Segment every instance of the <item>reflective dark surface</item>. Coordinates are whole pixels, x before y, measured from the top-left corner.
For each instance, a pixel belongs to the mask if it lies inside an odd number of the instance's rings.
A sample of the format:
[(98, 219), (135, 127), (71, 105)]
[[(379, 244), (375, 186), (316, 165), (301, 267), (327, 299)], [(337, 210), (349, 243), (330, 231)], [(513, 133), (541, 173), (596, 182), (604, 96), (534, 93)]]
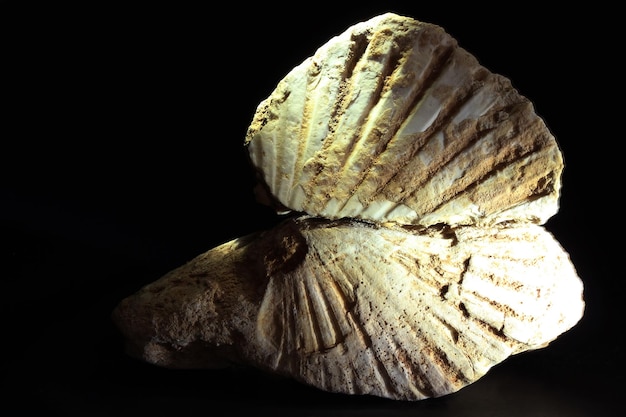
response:
[[(382, 7), (357, 5), (337, 11), (330, 3), (283, 6), (231, 4), (219, 10), (155, 2), (48, 2), (0, 1), (1, 90), (0, 258), (1, 262), (2, 402), (25, 412), (33, 410), (61, 416), (226, 415), (237, 411), (276, 416), (618, 416), (625, 386), (622, 309), (624, 278), (617, 194), (622, 180), (611, 106), (603, 97), (618, 94), (611, 62), (612, 11), (589, 9), (548, 10), (526, 3), (486, 11), (471, 5), (385, 3)], [(393, 11), (443, 26), (487, 67), (510, 78), (521, 93), (531, 99), (562, 147), (566, 163), (560, 212), (547, 225), (569, 253), (585, 284), (586, 311), (581, 323), (543, 350), (523, 353), (496, 366), (481, 380), (447, 397), (411, 403), (327, 393), (251, 370), (205, 371), (174, 371), (152, 367), (125, 356), (119, 335), (110, 320), (110, 312), (119, 300), (202, 252), (222, 242), (275, 224), (276, 217), (254, 201), (252, 176), (241, 144), (255, 107), (289, 70), (346, 27), (385, 11)]]

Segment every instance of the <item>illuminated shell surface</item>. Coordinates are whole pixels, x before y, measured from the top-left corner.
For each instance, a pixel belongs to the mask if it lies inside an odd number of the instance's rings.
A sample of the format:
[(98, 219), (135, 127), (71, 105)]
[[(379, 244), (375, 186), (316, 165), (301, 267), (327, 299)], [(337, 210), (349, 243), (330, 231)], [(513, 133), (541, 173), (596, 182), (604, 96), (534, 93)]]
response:
[(542, 223), (558, 211), (558, 197), (563, 161), (555, 140), (528, 100), (513, 89), (509, 80), (487, 70), (440, 27), (392, 14), (385, 14), (353, 27), (330, 41), (286, 76), (271, 95), (259, 105), (246, 137), (251, 158), (272, 195), (286, 208), (332, 219), (346, 217), (424, 225), (445, 224), (492, 224), (511, 219)]
[(583, 286), (566, 252), (541, 224), (557, 211), (563, 161), (557, 144), (528, 100), (519, 95), (505, 78), (488, 72), (439, 27), (387, 13), (352, 27), (320, 48), (315, 55), (290, 72), (256, 111), (245, 141), (267, 199), (281, 211), (296, 212), (273, 229), (242, 237), (215, 247), (121, 301), (112, 316), (127, 340), (128, 353), (163, 367), (213, 368), (241, 363), (286, 376), (326, 391), (414, 400), (450, 394), (479, 379), (492, 367), (514, 354), (543, 347), (578, 323), (584, 312)]
[(466, 227), (416, 232), (398, 226), (384, 227), (348, 220), (329, 221), (305, 217), (288, 220), (273, 230), (238, 239), (212, 249), (121, 302), (116, 311), (117, 321), (130, 342), (130, 352), (148, 361), (166, 367), (220, 367), (230, 362), (243, 363), (284, 375), (328, 391), (413, 400), (449, 394), (477, 380), (493, 366), (515, 353), (544, 346), (577, 322), (583, 313), (582, 285), (566, 253), (548, 232), (536, 224), (499, 228)]

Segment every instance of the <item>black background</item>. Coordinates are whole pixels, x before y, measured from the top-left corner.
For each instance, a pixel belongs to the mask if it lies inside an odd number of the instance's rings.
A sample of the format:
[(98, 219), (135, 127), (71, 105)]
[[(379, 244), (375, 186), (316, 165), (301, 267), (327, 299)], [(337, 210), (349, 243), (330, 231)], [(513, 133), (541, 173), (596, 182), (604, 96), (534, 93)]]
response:
[[(0, 1), (0, 274), (3, 405), (67, 416), (210, 415), (245, 410), (262, 415), (425, 416), (617, 416), (624, 387), (622, 301), (624, 275), (619, 251), (623, 246), (620, 219), (621, 180), (616, 110), (623, 106), (620, 79), (617, 12), (598, 4), (555, 8), (543, 3), (514, 2), (491, 5), (473, 2), (460, 6), (445, 2), (311, 3), (232, 3), (221, 5), (129, 1), (54, 2)], [(560, 143), (566, 161), (560, 211), (547, 225), (571, 256), (585, 285), (586, 313), (580, 323), (545, 349), (518, 355), (493, 368), (484, 378), (451, 396), (412, 403), (331, 394), (249, 370), (215, 371), (172, 371), (145, 365), (127, 357), (109, 315), (116, 303), (145, 284), (218, 244), (276, 223), (275, 215), (253, 201), (253, 178), (241, 143), (258, 102), (265, 98), (285, 74), (333, 36), (353, 24), (390, 10), (442, 26), (489, 69), (507, 76), (524, 96), (529, 97)]]

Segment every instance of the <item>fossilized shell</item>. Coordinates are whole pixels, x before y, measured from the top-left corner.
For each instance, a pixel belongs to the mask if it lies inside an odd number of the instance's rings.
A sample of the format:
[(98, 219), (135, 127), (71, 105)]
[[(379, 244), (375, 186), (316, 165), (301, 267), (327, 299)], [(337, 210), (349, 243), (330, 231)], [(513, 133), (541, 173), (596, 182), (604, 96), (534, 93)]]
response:
[(209, 251), (161, 278), (122, 302), (115, 311), (115, 319), (133, 345), (134, 354), (150, 362), (167, 367), (214, 367), (234, 361), (285, 375), (324, 390), (414, 400), (452, 393), (477, 380), (493, 366), (511, 355), (544, 346), (575, 324), (583, 314), (582, 285), (565, 251), (545, 229), (537, 225), (485, 228), (470, 227), (412, 230), (396, 226), (382, 226), (349, 220), (329, 221), (306, 217), (288, 220), (271, 231), (234, 240)]
[(490, 73), (438, 26), (387, 13), (352, 27), (320, 48), (317, 53), (290, 72), (257, 110), (244, 140), (267, 198), (278, 208), (297, 212), (274, 229), (233, 240), (204, 253), (122, 301), (112, 315), (128, 341), (129, 353), (160, 366), (208, 368), (240, 363), (284, 375), (327, 391), (415, 400), (452, 393), (480, 378), (493, 366), (513, 354), (545, 346), (579, 321), (584, 311), (583, 286), (566, 252), (541, 225), (557, 211), (563, 162), (558, 145), (527, 99), (521, 96), (504, 77)]
[(346, 217), (424, 225), (444, 224), (488, 224), (517, 219), (542, 223), (558, 211), (558, 197), (563, 162), (556, 141), (529, 101), (515, 90), (508, 79), (488, 71), (440, 27), (389, 13), (353, 26), (318, 49), (316, 53), (286, 75), (271, 95), (258, 106), (246, 137), (251, 158), (271, 196), (287, 209), (333, 219)]

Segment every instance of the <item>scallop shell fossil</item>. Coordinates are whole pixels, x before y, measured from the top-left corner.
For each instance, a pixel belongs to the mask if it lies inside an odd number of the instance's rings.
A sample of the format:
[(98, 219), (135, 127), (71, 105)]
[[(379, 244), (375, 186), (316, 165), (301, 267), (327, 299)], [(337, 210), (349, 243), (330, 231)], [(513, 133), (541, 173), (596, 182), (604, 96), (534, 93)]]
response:
[(453, 393), (475, 381), (510, 355), (546, 346), (578, 322), (584, 312), (583, 286), (565, 250), (541, 225), (557, 211), (563, 161), (556, 142), (527, 99), (518, 94), (506, 78), (490, 73), (438, 26), (387, 13), (355, 25), (317, 50), (316, 54), (292, 70), (258, 107), (244, 141), (259, 177), (259, 198), (293, 214), (271, 230), (260, 231), (215, 247), (121, 301), (112, 316), (127, 340), (128, 353), (163, 367), (215, 368), (237, 363), (252, 366), (331, 392), (365, 394), (401, 400), (418, 400)]
[(509, 80), (488, 71), (439, 27), (398, 16), (386, 14), (355, 26), (319, 49), (316, 54), (291, 71), (257, 110), (246, 138), (252, 160), (259, 169), (261, 180), (279, 203), (290, 209), (333, 219), (346, 217), (429, 226), (437, 223), (487, 225), (509, 220), (525, 220), (542, 223), (557, 212), (562, 160), (557, 144), (543, 122), (534, 112), (532, 104), (513, 89)]

